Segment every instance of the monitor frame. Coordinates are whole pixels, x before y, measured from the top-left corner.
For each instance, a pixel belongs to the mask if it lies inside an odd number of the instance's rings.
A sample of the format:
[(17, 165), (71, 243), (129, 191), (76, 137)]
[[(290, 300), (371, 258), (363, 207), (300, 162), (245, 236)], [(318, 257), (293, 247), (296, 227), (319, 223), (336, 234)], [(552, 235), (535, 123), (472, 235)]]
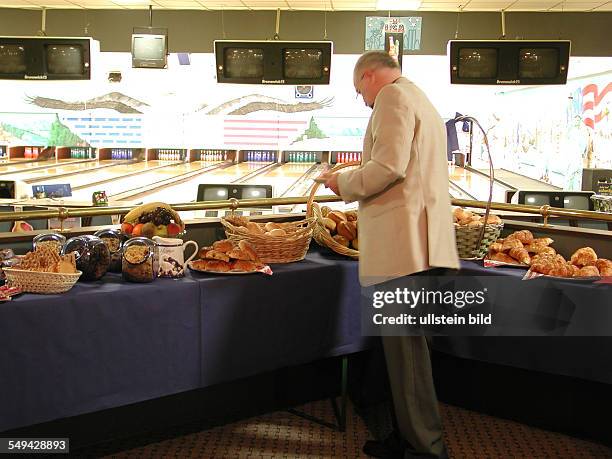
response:
[[(167, 65), (169, 52), (168, 49), (168, 35), (166, 29), (152, 29), (150, 30), (139, 28), (134, 30), (131, 37), (132, 68), (155, 69), (166, 69)], [(135, 43), (137, 39), (143, 39), (148, 37), (155, 39), (163, 39), (163, 46), (164, 50), (163, 57), (158, 59), (147, 59), (135, 56)]]
[[(252, 41), (214, 40), (214, 48), (216, 67), (217, 83), (250, 84), (300, 85), (329, 85), (331, 69), (331, 59), (333, 52), (333, 42), (329, 41)], [(285, 78), (284, 73), (284, 50), (293, 48), (303, 49), (307, 48), (320, 49), (322, 53), (322, 75), (317, 78)], [(224, 60), (225, 52), (229, 48), (261, 48), (263, 52), (263, 77), (227, 77), (224, 72), (225, 64)]]
[[(26, 68), (24, 72), (6, 73), (0, 73), (0, 79), (23, 80), (91, 80), (91, 68), (92, 56), (96, 50), (99, 50), (99, 43), (90, 37), (34, 37), (4, 36), (0, 38), (0, 45), (18, 45), (24, 47), (25, 59)], [(83, 73), (73, 74), (56, 74), (48, 72), (48, 65), (46, 51), (46, 47), (50, 45), (70, 45), (81, 46), (83, 50)]]
[[(244, 189), (253, 188), (260, 188), (265, 189), (265, 198), (272, 198), (273, 191), (272, 190), (272, 185), (258, 184), (243, 184), (221, 183), (214, 184), (212, 183), (207, 183), (205, 184), (199, 184), (196, 201), (200, 202), (204, 200), (204, 196), (206, 188), (226, 188), (228, 192), (227, 199), (232, 199), (243, 200), (242, 193)], [(261, 209), (271, 209), (273, 206), (257, 206)]]
[[(571, 41), (565, 40), (449, 40), (447, 47), (447, 53), (449, 60), (450, 80), (451, 84), (505, 85), (543, 85), (566, 84), (571, 50)], [(553, 77), (521, 78), (519, 72), (519, 60), (520, 50), (527, 48), (551, 48), (559, 50), (558, 74)], [(497, 73), (494, 77), (486, 78), (461, 77), (459, 62), (460, 50), (466, 48), (497, 49)]]
[(545, 195), (549, 196), (549, 204), (551, 207), (562, 208), (570, 208), (565, 206), (565, 198), (568, 196), (582, 196), (587, 198), (589, 203), (589, 209), (575, 209), (578, 210), (587, 210), (594, 211), (593, 201), (589, 198), (596, 193), (589, 191), (580, 191), (576, 190), (572, 191), (558, 191), (536, 190), (519, 190), (516, 195), (519, 204), (530, 204), (526, 202), (526, 197), (535, 194)]

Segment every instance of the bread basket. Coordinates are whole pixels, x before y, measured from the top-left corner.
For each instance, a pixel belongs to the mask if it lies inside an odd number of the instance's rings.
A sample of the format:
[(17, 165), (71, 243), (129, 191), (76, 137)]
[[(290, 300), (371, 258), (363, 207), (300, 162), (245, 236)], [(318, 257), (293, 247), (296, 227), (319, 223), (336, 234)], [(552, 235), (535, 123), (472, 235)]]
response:
[[(317, 182), (312, 187), (307, 204), (307, 216), (315, 218), (313, 237), (318, 244), (322, 246), (327, 247), (337, 253), (355, 259), (359, 259), (359, 252), (355, 250), (340, 244), (334, 240), (326, 228), (321, 211), (320, 206), (314, 202), (314, 198), (318, 189), (321, 184)], [(351, 162), (338, 164), (329, 171), (335, 172), (347, 167), (359, 166), (361, 162)]]
[[(224, 227), (227, 238), (234, 241), (245, 240), (251, 244), (262, 262), (267, 264), (274, 263), (288, 263), (303, 260), (307, 252), (312, 238), (315, 219), (311, 218), (290, 222), (280, 223), (280, 229), (284, 230), (287, 235), (281, 236), (271, 236), (263, 234), (256, 234), (247, 230), (245, 227), (235, 226), (224, 218), (220, 220)], [(264, 233), (265, 223), (257, 223)]]
[(82, 273), (78, 271), (75, 273), (59, 273), (24, 270), (13, 268), (2, 268), (6, 275), (7, 283), (11, 286), (21, 288), (23, 292), (48, 294), (63, 293), (71, 289), (78, 280)]
[(490, 245), (498, 239), (504, 226), (503, 222), (499, 224), (485, 224), (484, 233), (481, 240), (482, 226), (475, 227), (463, 226), (455, 226), (456, 245), (459, 258), (466, 259), (482, 259), (487, 253)]

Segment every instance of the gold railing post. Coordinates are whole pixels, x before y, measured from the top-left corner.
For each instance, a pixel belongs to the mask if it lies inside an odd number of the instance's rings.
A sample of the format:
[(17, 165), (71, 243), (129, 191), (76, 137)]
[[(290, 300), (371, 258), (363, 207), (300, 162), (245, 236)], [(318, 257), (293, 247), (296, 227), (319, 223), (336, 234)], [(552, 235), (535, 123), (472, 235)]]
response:
[(543, 217), (543, 227), (548, 227), (548, 221), (550, 214), (550, 206), (548, 205), (544, 205), (540, 207), (540, 212)]

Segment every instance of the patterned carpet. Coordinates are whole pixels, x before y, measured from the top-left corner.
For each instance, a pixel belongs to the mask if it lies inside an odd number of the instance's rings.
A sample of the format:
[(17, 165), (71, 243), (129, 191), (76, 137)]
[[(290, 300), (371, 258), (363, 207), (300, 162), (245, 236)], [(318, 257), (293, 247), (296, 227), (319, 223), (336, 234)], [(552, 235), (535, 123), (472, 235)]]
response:
[[(364, 458), (361, 448), (366, 439), (372, 438), (363, 421), (349, 404), (346, 433), (340, 433), (285, 412), (276, 412), (208, 430), (151, 443), (141, 447), (127, 450), (105, 457), (126, 458), (256, 458), (261, 459), (284, 458)], [(445, 439), (451, 458), (612, 458), (612, 449), (598, 444), (530, 427), (514, 422), (488, 416), (447, 405), (441, 405)], [(328, 401), (319, 401), (300, 407), (304, 412), (331, 422), (335, 421)]]

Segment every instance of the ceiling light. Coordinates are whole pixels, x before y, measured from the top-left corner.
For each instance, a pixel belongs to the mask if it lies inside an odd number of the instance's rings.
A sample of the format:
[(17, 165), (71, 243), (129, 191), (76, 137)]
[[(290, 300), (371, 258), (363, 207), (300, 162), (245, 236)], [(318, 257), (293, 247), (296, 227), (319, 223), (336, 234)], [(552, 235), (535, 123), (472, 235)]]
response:
[(377, 0), (377, 4), (376, 9), (379, 10), (411, 11), (418, 10), (421, 5), (422, 1), (420, 0)]

